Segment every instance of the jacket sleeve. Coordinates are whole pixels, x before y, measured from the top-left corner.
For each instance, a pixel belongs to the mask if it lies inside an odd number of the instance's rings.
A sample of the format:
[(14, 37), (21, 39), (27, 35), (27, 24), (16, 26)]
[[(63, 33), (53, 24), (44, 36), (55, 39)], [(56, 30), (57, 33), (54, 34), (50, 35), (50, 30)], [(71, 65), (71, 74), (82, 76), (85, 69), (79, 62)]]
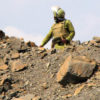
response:
[(41, 46), (44, 46), (52, 37), (52, 28), (43, 40)]
[(68, 37), (66, 39), (69, 41), (71, 41), (73, 38), (75, 34), (75, 31), (73, 26), (70, 20), (67, 20), (65, 24), (67, 26), (69, 33)]

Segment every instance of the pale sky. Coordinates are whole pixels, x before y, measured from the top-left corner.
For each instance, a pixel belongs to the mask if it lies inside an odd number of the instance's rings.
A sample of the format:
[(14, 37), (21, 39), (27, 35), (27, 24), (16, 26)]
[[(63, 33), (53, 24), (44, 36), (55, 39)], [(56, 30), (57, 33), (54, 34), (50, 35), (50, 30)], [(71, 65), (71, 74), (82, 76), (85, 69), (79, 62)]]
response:
[[(40, 45), (43, 39), (49, 31), (51, 27), (54, 22), (53, 18), (53, 14), (51, 10), (51, 7), (57, 5), (55, 6), (60, 6), (65, 11), (66, 15), (66, 19), (70, 19), (73, 24), (75, 29), (76, 34), (74, 38), (74, 40), (86, 41), (91, 40), (93, 36), (100, 36), (100, 29), (99, 31), (100, 25), (100, 0), (0, 0), (0, 29), (2, 29), (7, 35), (11, 36), (22, 37), (26, 40), (30, 40), (34, 42), (39, 45)], [(50, 43), (45, 46), (48, 47), (49, 47)]]

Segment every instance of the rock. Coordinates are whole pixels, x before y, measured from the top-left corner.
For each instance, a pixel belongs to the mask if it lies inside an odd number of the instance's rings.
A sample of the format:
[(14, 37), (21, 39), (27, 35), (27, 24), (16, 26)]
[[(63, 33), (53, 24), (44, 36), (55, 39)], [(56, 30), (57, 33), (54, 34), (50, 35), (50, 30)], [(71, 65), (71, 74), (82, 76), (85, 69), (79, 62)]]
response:
[(46, 53), (42, 53), (40, 58), (43, 59), (49, 54)]
[(75, 40), (77, 41), (71, 41), (71, 45), (76, 46), (81, 44), (80, 40)]
[(51, 54), (52, 54), (56, 53), (56, 49), (51, 49)]
[(42, 84), (43, 89), (47, 89), (48, 88), (48, 84), (46, 82)]
[(29, 47), (23, 42), (21, 44), (21, 49), (17, 51), (19, 51), (20, 54), (22, 52), (23, 53), (27, 52)]
[(72, 94), (67, 94), (61, 97), (64, 99), (68, 98), (73, 96), (72, 95)]
[(23, 64), (22, 61), (18, 60), (13, 62), (12, 61), (11, 67), (11, 71), (14, 72), (20, 71), (26, 68), (27, 68), (27, 64)]
[(66, 52), (73, 52), (74, 48), (74, 47), (70, 45), (66, 47)]
[[(34, 100), (31, 98), (34, 98), (34, 95), (32, 94), (28, 94), (24, 96), (22, 96), (19, 98), (14, 98), (11, 100)], [(38, 99), (37, 98), (37, 100), (38, 100)]]
[(19, 58), (20, 57), (19, 53), (12, 53), (11, 58), (14, 59)]
[(43, 51), (47, 50), (46, 49), (42, 47), (39, 47), (38, 50)]
[(10, 92), (9, 98), (10, 96), (10, 98), (17, 97), (17, 94), (20, 92), (18, 91), (14, 91)]
[(92, 40), (91, 39), (90, 44), (92, 44), (96, 45), (97, 44), (96, 41)]
[(20, 40), (23, 41), (24, 41), (24, 38), (21, 37)]
[(95, 83), (88, 83), (87, 86), (90, 87), (97, 86)]
[(89, 43), (89, 41), (84, 42), (85, 45), (88, 45)]
[(100, 37), (93, 37), (93, 41), (94, 40), (98, 43), (100, 43)]
[(28, 41), (26, 44), (30, 47), (37, 47), (37, 46), (34, 42)]
[(12, 37), (7, 40), (7, 44), (8, 48), (10, 48), (16, 50), (20, 50), (21, 48), (21, 40), (14, 37)]
[(64, 63), (59, 70), (57, 74), (57, 82), (61, 83), (62, 84), (66, 84), (68, 82), (75, 83), (79, 82), (84, 81), (90, 77), (93, 73), (93, 72), (96, 67), (96, 62), (91, 60), (84, 56), (79, 56), (75, 57), (69, 56), (65, 61)]
[(96, 72), (95, 78), (99, 80), (100, 80), (100, 72)]
[(25, 99), (17, 98), (15, 98), (13, 99), (11, 100), (23, 100)]
[(96, 43), (98, 44), (95, 44), (95, 48), (96, 47), (100, 48), (100, 43)]
[(76, 50), (79, 51), (83, 50), (84, 48), (85, 47), (81, 45), (77, 47)]
[(0, 31), (0, 40), (4, 38), (5, 38), (5, 34), (1, 29)]
[(47, 69), (49, 68), (50, 64), (51, 63), (47, 63), (46, 65)]
[(0, 70), (7, 70), (8, 68), (9, 67), (5, 64), (3, 59), (1, 57), (0, 59)]
[(78, 88), (75, 90), (74, 96), (78, 95), (84, 87), (86, 85), (84, 84), (82, 85)]
[(37, 97), (35, 97), (31, 100), (41, 100), (41, 99), (38, 95)]
[(5, 63), (4, 65), (0, 65), (0, 70), (7, 70), (8, 68), (8, 67)]
[(3, 59), (1, 57), (0, 59), (0, 65), (1, 67), (4, 63)]
[(12, 80), (10, 76), (6, 75), (4, 75), (4, 77), (3, 75), (1, 79), (0, 77), (0, 93), (5, 92), (6, 92), (10, 89), (11, 89)]
[(39, 47), (38, 50), (38, 54), (46, 52), (46, 49), (42, 47)]

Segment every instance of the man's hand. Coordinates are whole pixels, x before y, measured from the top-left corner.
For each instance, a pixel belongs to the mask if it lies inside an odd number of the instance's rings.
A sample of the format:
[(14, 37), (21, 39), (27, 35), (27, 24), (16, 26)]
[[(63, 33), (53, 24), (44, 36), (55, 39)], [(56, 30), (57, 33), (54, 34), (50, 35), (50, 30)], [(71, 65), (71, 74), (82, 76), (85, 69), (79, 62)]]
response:
[(62, 39), (62, 42), (65, 43), (67, 42), (66, 39)]
[(65, 43), (69, 43), (69, 41), (65, 39), (62, 39), (62, 42)]

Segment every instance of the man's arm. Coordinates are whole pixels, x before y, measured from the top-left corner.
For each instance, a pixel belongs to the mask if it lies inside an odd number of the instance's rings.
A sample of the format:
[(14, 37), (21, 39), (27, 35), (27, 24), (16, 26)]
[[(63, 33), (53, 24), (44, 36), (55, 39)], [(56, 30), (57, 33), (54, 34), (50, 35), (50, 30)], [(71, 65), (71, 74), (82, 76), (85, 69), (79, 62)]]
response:
[(71, 41), (75, 34), (75, 31), (73, 26), (70, 20), (67, 20), (65, 24), (66, 24), (69, 32), (69, 35), (66, 39), (69, 41)]
[(41, 46), (43, 47), (52, 37), (52, 28), (47, 35), (43, 40)]

